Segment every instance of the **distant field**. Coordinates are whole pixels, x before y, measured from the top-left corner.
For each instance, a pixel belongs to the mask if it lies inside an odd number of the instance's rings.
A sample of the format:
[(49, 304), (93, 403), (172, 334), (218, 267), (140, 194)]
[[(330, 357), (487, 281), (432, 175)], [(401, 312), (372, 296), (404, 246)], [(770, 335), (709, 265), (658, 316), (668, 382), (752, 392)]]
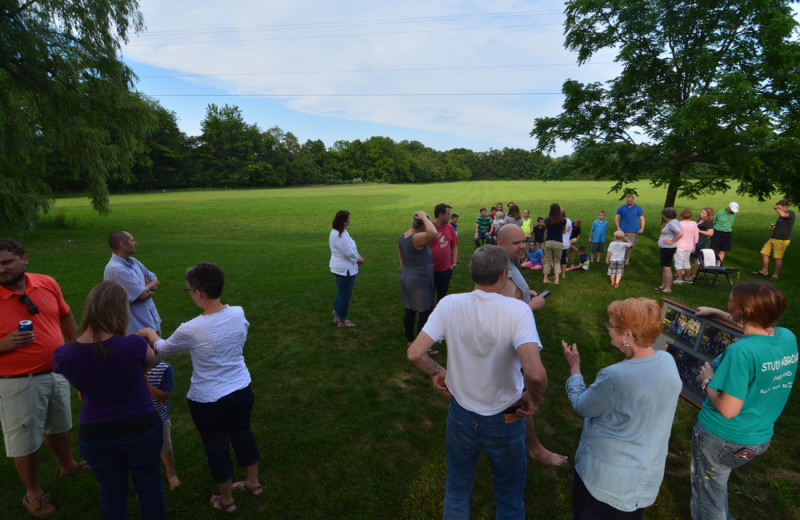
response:
[[(184, 292), (183, 271), (203, 259), (219, 264), (227, 274), (223, 302), (243, 306), (251, 325), (245, 352), (257, 398), (253, 424), (262, 457), (261, 476), (266, 495), (260, 500), (237, 495), (240, 518), (307, 519), (440, 519), (446, 468), (444, 432), (448, 400), (406, 361), (396, 242), (416, 211), (447, 201), (461, 217), (459, 263), (450, 292), (471, 291), (468, 267), (473, 247), (471, 239), (478, 208), (512, 200), (534, 216), (545, 216), (551, 201), (563, 204), (570, 218), (583, 220), (584, 245), (598, 210), (603, 209), (611, 220), (621, 200), (608, 192), (611, 182), (555, 182), (511, 181), (417, 185), (365, 185), (241, 191), (189, 191), (113, 196), (110, 217), (100, 217), (83, 198), (60, 199), (42, 227), (23, 240), (30, 258), (29, 271), (47, 273), (57, 279), (78, 318), (87, 292), (100, 280), (110, 252), (105, 240), (111, 230), (129, 230), (139, 243), (136, 256), (158, 275), (162, 285), (154, 299), (162, 316), (164, 335), (200, 312)], [(536, 316), (544, 346), (543, 357), (550, 383), (536, 423), (544, 446), (574, 458), (583, 423), (571, 409), (563, 387), (569, 371), (560, 351), (560, 339), (578, 343), (587, 382), (603, 367), (623, 359), (607, 340), (605, 307), (613, 300), (635, 296), (660, 297), (653, 289), (661, 280), (656, 243), (665, 191), (640, 185), (637, 201), (646, 211), (646, 230), (617, 291), (609, 286), (604, 264), (584, 273), (570, 273)], [(800, 519), (800, 397), (795, 393), (777, 426), (772, 446), (764, 456), (734, 473), (730, 483), (731, 511), (740, 520), (763, 518)], [(220, 518), (207, 504), (214, 487), (185, 400), (192, 368), (187, 354), (167, 358), (175, 367), (175, 390), (170, 399), (177, 470), (183, 484), (167, 496), (168, 518)], [(350, 231), (366, 261), (358, 275), (349, 317), (358, 328), (338, 331), (330, 319), (335, 286), (328, 268), (328, 235), (334, 213), (341, 208), (352, 212)], [(679, 200), (677, 209), (722, 208), (733, 199), (740, 203), (732, 250), (725, 264), (740, 268), (742, 280), (760, 266), (759, 251), (776, 216), (770, 204), (730, 193), (696, 200)], [(658, 500), (647, 512), (647, 519), (689, 518), (689, 441), (697, 410), (681, 400), (673, 428), (666, 474)], [(529, 518), (571, 519), (572, 464), (558, 468), (529, 463), (526, 497)], [(99, 489), (89, 475), (61, 482), (53, 455), (42, 449), (41, 484), (55, 499), (61, 518), (99, 518)], [(800, 305), (798, 301), (800, 244), (789, 248), (780, 285), (791, 302), (781, 324), (800, 333)], [(3, 518), (23, 517), (21, 486), (9, 458), (0, 467), (0, 505)], [(673, 298), (690, 305), (726, 306), (728, 290), (724, 279), (710, 291), (704, 284), (674, 287)], [(495, 516), (488, 463), (481, 461), (472, 498), (473, 519)], [(56, 226), (51, 217), (63, 210), (67, 228)], [(80, 402), (73, 398), (75, 446)], [(541, 274), (529, 274), (533, 289), (542, 290)], [(132, 517), (139, 516), (132, 496)], [(445, 348), (437, 358), (446, 360)]]

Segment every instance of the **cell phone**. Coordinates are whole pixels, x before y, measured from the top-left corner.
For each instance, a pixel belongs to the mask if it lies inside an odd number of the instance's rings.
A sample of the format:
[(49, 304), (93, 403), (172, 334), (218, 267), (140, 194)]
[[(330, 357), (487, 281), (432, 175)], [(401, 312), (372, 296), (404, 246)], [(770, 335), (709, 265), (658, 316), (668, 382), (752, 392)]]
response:
[(743, 448), (735, 453), (734, 454), (736, 457), (745, 459), (750, 460), (754, 459), (758, 454), (751, 450), (747, 448)]
[(543, 291), (540, 293), (538, 293), (538, 296), (545, 298), (551, 294), (551, 292), (548, 288), (547, 290)]

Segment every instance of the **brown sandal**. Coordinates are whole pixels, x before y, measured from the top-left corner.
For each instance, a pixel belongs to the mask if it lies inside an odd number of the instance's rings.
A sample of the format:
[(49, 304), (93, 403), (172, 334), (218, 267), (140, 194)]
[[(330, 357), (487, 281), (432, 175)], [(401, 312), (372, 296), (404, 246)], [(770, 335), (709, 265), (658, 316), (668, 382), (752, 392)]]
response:
[(30, 514), (36, 517), (45, 517), (55, 512), (56, 510), (55, 506), (51, 502), (49, 494), (44, 494), (30, 501), (27, 498), (27, 494), (24, 494), (22, 504)]
[(220, 495), (212, 494), (210, 500), (210, 505), (215, 509), (223, 511), (229, 514), (235, 513), (237, 509), (235, 502), (232, 501), (228, 504), (224, 504), (222, 500), (223, 497)]
[(258, 484), (256, 486), (250, 487), (248, 486), (246, 481), (239, 481), (232, 484), (232, 490), (237, 491), (246, 491), (250, 493), (254, 497), (262, 497), (263, 493), (262, 485)]

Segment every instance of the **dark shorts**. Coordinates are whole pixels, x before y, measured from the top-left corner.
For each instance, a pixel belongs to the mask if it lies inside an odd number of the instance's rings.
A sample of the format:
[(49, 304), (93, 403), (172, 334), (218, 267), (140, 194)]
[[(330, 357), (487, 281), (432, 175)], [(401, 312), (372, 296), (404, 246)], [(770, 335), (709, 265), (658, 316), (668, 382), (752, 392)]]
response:
[(569, 248), (564, 248), (562, 250), (560, 262), (561, 262), (561, 265), (565, 265), (568, 263), (567, 260), (567, 255)]
[(603, 253), (605, 249), (605, 243), (603, 242), (592, 242), (591, 245), (590, 253)]
[(711, 238), (711, 249), (717, 252), (722, 251), (727, 252), (731, 250), (732, 240), (732, 232), (724, 232), (715, 230)]
[(671, 267), (673, 258), (678, 248), (674, 247), (672, 248), (660, 248), (660, 263), (661, 267)]

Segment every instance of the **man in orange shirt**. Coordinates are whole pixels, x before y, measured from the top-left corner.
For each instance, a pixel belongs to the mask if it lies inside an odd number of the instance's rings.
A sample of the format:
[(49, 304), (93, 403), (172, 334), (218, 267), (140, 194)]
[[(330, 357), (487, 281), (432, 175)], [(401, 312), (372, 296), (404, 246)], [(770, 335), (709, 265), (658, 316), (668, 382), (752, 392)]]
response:
[[(69, 476), (88, 469), (85, 463), (77, 463), (71, 453), (68, 431), (72, 426), (69, 384), (63, 376), (52, 373), (53, 351), (62, 344), (76, 339), (77, 334), (75, 321), (57, 283), (49, 276), (25, 272), (29, 259), (18, 241), (0, 237), (0, 404), (0, 421), (2, 425), (7, 456), (13, 458), (16, 469), (26, 491), (22, 501), (27, 510), (35, 516), (45, 516), (55, 511), (48, 495), (40, 488), (38, 480), (39, 450), (43, 441), (53, 453), (61, 469), (61, 476)], [(18, 325), (21, 320), (33, 321), (33, 331), (18, 331)]]

